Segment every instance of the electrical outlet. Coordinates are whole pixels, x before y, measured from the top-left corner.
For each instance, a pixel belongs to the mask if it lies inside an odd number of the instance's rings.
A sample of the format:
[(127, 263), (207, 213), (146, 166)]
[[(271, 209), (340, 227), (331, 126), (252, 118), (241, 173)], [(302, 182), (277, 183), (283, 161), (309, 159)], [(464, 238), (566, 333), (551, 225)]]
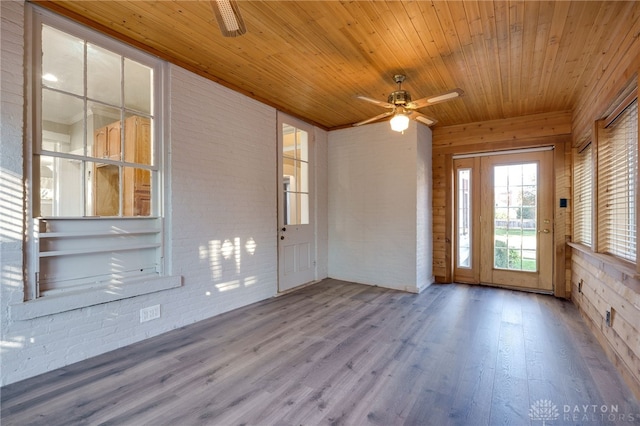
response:
[(140, 310), (140, 323), (146, 322), (155, 319), (160, 318), (160, 305), (154, 305)]
[(613, 326), (612, 325), (612, 309), (610, 309), (606, 311), (606, 325), (609, 327)]

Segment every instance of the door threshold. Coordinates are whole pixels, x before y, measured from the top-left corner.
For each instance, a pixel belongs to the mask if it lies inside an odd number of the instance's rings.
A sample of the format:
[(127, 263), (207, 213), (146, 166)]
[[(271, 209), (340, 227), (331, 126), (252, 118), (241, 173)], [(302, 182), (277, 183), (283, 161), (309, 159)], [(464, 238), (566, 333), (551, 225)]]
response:
[(548, 290), (531, 288), (514, 286), (505, 285), (501, 284), (487, 283), (482, 283), (482, 282), (476, 285), (499, 288), (525, 292), (546, 295), (554, 295), (554, 290)]
[(278, 290), (276, 297), (278, 296), (285, 295), (298, 290), (315, 284), (323, 280), (314, 280), (307, 283), (282, 291)]

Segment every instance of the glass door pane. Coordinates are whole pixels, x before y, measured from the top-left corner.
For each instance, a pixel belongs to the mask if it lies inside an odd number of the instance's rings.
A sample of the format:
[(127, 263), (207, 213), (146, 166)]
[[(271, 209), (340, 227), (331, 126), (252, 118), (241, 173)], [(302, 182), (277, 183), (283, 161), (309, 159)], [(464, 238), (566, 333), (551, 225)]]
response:
[(283, 198), (284, 202), (283, 208), (285, 225), (292, 225), (309, 224), (309, 166), (308, 143), (308, 133), (291, 125), (283, 124), (282, 129), (283, 136), (282, 146), (283, 188), (284, 194)]
[(537, 263), (537, 192), (538, 168), (536, 163), (522, 163), (524, 164), (494, 166), (494, 207), (493, 211), (494, 231), (494, 239), (493, 262), (494, 268), (499, 269), (536, 272), (538, 268)]
[(471, 268), (471, 263), (471, 201), (470, 197), (471, 179), (471, 169), (458, 169), (457, 178), (457, 266), (460, 268)]
[(453, 195), (451, 215), (453, 222), (452, 226), (453, 232), (453, 278), (456, 282), (471, 283), (480, 283), (480, 233), (482, 229), (480, 225), (481, 178), (479, 157), (468, 158), (454, 159), (453, 168), (454, 172), (453, 187), (450, 191)]

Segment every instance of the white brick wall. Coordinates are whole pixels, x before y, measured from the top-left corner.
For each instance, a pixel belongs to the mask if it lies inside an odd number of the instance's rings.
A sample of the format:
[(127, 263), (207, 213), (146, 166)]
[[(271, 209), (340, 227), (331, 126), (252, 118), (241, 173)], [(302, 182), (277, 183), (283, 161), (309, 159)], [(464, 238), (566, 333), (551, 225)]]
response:
[(413, 122), (404, 134), (391, 131), (387, 121), (370, 125), (336, 131), (329, 134), (328, 180), (329, 184), (329, 277), (416, 292), (430, 284), (430, 274), (432, 258), (431, 244), (422, 240), (425, 232), (430, 231), (430, 220), (424, 215), (431, 212), (431, 197), (423, 185), (431, 186), (430, 169), (431, 146), (430, 130)]
[(433, 208), (432, 195), (433, 191), (432, 170), (432, 133), (430, 128), (422, 125), (416, 125), (417, 131), (417, 146), (416, 171), (417, 175), (416, 198), (417, 202), (416, 209), (416, 284), (419, 292), (434, 282), (433, 269)]
[(0, 5), (0, 88), (1, 92), (0, 103), (1, 124), (0, 129), (0, 199), (2, 203), (0, 207), (0, 276), (2, 284), (1, 300), (19, 301), (23, 299), (22, 284), (22, 241), (23, 229), (22, 225), (23, 197), (22, 177), (23, 173), (23, 152), (22, 147), (24, 102), (23, 101), (23, 29), (20, 23), (24, 21), (22, 2), (2, 1)]
[[(277, 287), (277, 274), (276, 135), (276, 111), (272, 108), (176, 67), (172, 67), (171, 103), (172, 107), (172, 184), (173, 274), (184, 276), (185, 292), (190, 293), (182, 307), (193, 315), (192, 320), (198, 320), (275, 295)], [(226, 240), (234, 249), (225, 259), (221, 249)], [(246, 248), (248, 240), (255, 241), (255, 252), (252, 256)]]
[[(2, 22), (0, 27), (2, 84), (1, 101), (2, 130), (0, 163), (2, 202), (0, 237), (2, 291), (0, 305), (1, 341), (1, 386), (85, 359), (274, 295), (277, 291), (276, 110), (175, 66), (169, 66), (170, 154), (170, 204), (168, 237), (172, 274), (183, 276), (183, 287), (25, 321), (12, 320), (8, 307), (23, 300), (22, 228), (23, 130), (23, 36), (24, 6), (22, 1), (4, 1), (0, 2)], [(327, 172), (319, 169), (316, 180), (318, 201), (321, 205), (318, 215), (318, 262), (318, 278), (326, 277), (327, 232), (326, 227)], [(327, 167), (327, 133), (317, 129), (317, 155), (319, 167)], [(139, 324), (139, 309), (157, 304), (161, 305), (161, 319)], [(226, 259), (219, 250), (227, 239), (233, 248)], [(247, 249), (249, 239), (255, 243), (255, 253), (250, 254)]]
[(328, 227), (327, 229), (328, 212), (328, 132), (315, 128), (315, 168), (316, 172), (315, 183), (315, 199), (316, 216), (315, 220), (316, 230), (316, 258), (317, 262), (316, 279), (320, 280), (328, 276)]
[[(23, 301), (22, 266), (23, 254), (22, 250), (23, 222), (22, 218), (23, 204), (23, 158), (22, 149), (24, 104), (22, 95), (24, 90), (23, 61), (23, 28), (21, 24), (24, 20), (24, 13), (22, 2), (0, 1), (0, 191), (0, 320), (1, 334), (0, 355), (3, 376), (7, 368), (4, 364), (5, 357), (10, 357), (20, 362), (19, 352), (27, 338), (21, 330), (12, 334), (9, 320), (7, 322), (8, 304)], [(17, 365), (11, 369), (18, 369)]]

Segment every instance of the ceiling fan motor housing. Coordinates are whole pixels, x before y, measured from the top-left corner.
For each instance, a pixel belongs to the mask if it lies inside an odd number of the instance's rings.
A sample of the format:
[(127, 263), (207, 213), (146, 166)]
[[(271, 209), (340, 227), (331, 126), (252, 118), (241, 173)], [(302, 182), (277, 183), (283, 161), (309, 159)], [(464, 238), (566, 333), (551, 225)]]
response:
[(399, 90), (391, 93), (388, 98), (388, 103), (398, 106), (403, 106), (410, 102), (411, 102), (411, 97), (408, 91), (403, 90)]

